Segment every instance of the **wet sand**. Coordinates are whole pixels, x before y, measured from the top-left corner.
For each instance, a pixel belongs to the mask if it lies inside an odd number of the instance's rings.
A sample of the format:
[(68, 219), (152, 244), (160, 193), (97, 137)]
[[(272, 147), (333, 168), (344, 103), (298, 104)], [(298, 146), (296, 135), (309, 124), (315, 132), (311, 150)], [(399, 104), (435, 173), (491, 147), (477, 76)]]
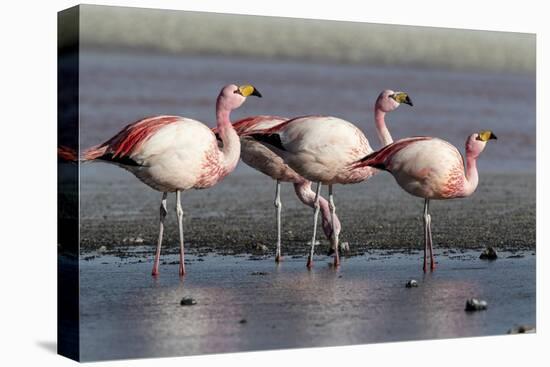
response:
[[(446, 201), (432, 201), (431, 208), (433, 239), (436, 248), (479, 249), (489, 246), (504, 250), (535, 250), (535, 175), (489, 174), (481, 173), (479, 188), (471, 198)], [(258, 244), (267, 246), (269, 255), (274, 253), (276, 236), (275, 228), (274, 183), (271, 179), (244, 166), (241, 174), (229, 176), (220, 184), (208, 190), (187, 192), (182, 195), (186, 248), (189, 253), (201, 253), (213, 251), (226, 254), (254, 253)], [(158, 234), (158, 211), (161, 195), (142, 184), (130, 174), (115, 167), (102, 164), (88, 164), (81, 168), (81, 251), (85, 253), (103, 246), (109, 250), (130, 245), (149, 246), (152, 255)], [(341, 242), (349, 242), (352, 256), (372, 249), (423, 249), (423, 227), (422, 222), (423, 200), (408, 195), (399, 188), (389, 174), (381, 173), (365, 183), (335, 187), (335, 198), (338, 214), (342, 225)], [(291, 184), (285, 184), (282, 189), (283, 215), (283, 255), (302, 255), (306, 253), (311, 234), (312, 209), (303, 205), (296, 197)], [(164, 247), (167, 251), (178, 249), (177, 224), (175, 218), (175, 194), (168, 197), (169, 213), (166, 226)], [(326, 253), (328, 242), (321, 233), (321, 246), (317, 246), (317, 254)]]
[[(187, 262), (188, 275), (181, 281), (177, 275), (177, 255), (166, 256), (159, 278), (149, 276), (151, 261), (145, 248), (129, 248), (125, 257), (109, 254), (88, 258), (81, 262), (81, 356), (83, 361), (110, 359), (171, 356), (287, 348), (314, 347), (384, 342), (506, 334), (508, 330), (519, 325), (535, 325), (535, 258), (530, 252), (516, 253), (501, 253), (501, 258), (493, 262), (478, 260), (479, 252), (463, 251), (451, 252), (437, 251), (439, 266), (436, 272), (423, 275), (419, 267), (421, 254), (417, 252), (407, 255), (373, 251), (366, 255), (346, 259), (337, 271), (322, 259), (312, 271), (307, 271), (302, 258), (288, 258), (278, 267), (271, 258), (259, 259), (254, 256), (190, 256)], [(473, 297), (488, 301), (487, 311), (465, 312), (465, 301)], [(191, 306), (180, 306), (180, 300), (189, 297), (197, 303)], [(404, 284), (412, 278), (418, 281), (418, 288), (406, 288)]]

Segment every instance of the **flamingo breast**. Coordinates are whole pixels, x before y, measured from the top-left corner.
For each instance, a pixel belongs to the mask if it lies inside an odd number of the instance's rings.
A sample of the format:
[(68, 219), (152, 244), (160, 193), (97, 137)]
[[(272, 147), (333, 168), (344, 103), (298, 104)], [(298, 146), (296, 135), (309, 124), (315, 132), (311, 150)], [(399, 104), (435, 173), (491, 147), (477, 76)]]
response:
[(400, 186), (409, 193), (419, 197), (431, 199), (447, 199), (460, 196), (464, 186), (464, 165), (462, 157), (456, 147), (440, 139), (431, 139), (414, 142), (395, 153), (388, 162), (388, 169), (393, 175)]
[(197, 188), (206, 188), (212, 186), (225, 176), (220, 152), (218, 148), (215, 136), (208, 127), (201, 123), (191, 119), (183, 118), (176, 123), (168, 125), (160, 129), (142, 144), (139, 150), (131, 156), (140, 166), (127, 168), (136, 175), (142, 181), (157, 190), (167, 192)]

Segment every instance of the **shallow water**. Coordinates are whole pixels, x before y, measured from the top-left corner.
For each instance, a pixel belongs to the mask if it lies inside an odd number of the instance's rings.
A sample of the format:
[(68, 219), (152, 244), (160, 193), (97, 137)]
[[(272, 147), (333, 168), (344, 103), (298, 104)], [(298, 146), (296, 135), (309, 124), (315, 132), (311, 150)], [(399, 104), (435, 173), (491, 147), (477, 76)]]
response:
[[(160, 278), (151, 277), (152, 256), (149, 248), (134, 248), (132, 253), (91, 256), (81, 263), (81, 355), (84, 360), (169, 356), (285, 348), (308, 347), (505, 334), (511, 328), (519, 324), (535, 325), (535, 256), (531, 253), (501, 253), (499, 259), (493, 262), (478, 260), (479, 253), (448, 250), (437, 253), (438, 267), (434, 273), (424, 275), (421, 270), (421, 253), (382, 252), (374, 251), (367, 255), (344, 259), (342, 266), (336, 270), (331, 266), (327, 257), (319, 257), (312, 271), (306, 270), (304, 257), (287, 257), (281, 265), (275, 265), (272, 257), (206, 255), (189, 257), (184, 281), (178, 277), (177, 255), (164, 255)], [(488, 301), (488, 310), (472, 313), (464, 312), (465, 300), (472, 297)], [(180, 306), (181, 297), (192, 297), (198, 304), (191, 306)], [(411, 279), (419, 280), (418, 288), (406, 288), (405, 283)]]

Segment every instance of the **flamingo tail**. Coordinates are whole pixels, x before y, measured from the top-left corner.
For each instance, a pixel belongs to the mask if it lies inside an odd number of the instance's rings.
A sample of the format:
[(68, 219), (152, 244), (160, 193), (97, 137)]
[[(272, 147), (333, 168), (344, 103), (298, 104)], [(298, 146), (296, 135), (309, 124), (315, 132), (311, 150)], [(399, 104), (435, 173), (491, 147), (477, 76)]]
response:
[(59, 146), (57, 150), (58, 152), (58, 158), (63, 161), (72, 162), (77, 162), (78, 160), (78, 156), (76, 152), (76, 150), (66, 146)]

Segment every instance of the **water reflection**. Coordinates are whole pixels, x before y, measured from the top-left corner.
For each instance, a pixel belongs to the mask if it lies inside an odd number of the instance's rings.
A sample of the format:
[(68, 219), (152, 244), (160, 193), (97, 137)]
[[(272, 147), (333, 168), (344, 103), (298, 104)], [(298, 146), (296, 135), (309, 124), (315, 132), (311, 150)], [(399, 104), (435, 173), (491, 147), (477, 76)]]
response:
[[(279, 267), (270, 259), (252, 261), (245, 257), (211, 256), (190, 263), (188, 275), (182, 282), (177, 275), (177, 265), (165, 265), (159, 278), (152, 278), (148, 272), (150, 264), (127, 260), (106, 261), (105, 257), (84, 262), (81, 271), (81, 312), (82, 352), (85, 359), (183, 355), (297, 347), (322, 346), (449, 337), (504, 334), (509, 327), (519, 323), (535, 323), (534, 257), (501, 260), (491, 265), (475, 260), (453, 260), (439, 255), (440, 267), (435, 273), (422, 277), (417, 255), (388, 259), (368, 260), (367, 256), (347, 259), (338, 271), (325, 264), (331, 259), (320, 259), (312, 271), (305, 270), (304, 259), (287, 259)], [(464, 301), (471, 297), (481, 297), (489, 302), (489, 311), (472, 314), (464, 313)], [(415, 276), (420, 287), (411, 289), (405, 288), (405, 282)], [(191, 297), (198, 302), (192, 306), (180, 306), (182, 297)]]

